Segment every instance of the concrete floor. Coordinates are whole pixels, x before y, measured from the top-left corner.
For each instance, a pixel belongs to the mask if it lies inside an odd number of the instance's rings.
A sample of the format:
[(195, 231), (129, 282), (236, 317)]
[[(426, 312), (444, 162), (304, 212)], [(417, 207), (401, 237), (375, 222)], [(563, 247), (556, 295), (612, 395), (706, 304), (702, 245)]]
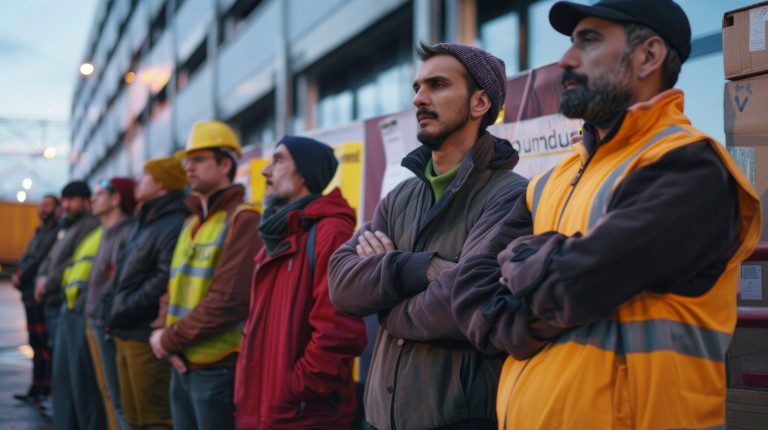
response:
[(21, 403), (12, 397), (14, 393), (25, 393), (31, 383), (31, 372), (32, 366), (31, 359), (24, 353), (32, 353), (27, 344), (26, 321), (23, 306), (20, 299), (20, 294), (7, 279), (3, 278), (0, 282), (0, 430), (13, 430), (52, 429), (53, 425), (42, 418), (37, 409), (32, 406)]

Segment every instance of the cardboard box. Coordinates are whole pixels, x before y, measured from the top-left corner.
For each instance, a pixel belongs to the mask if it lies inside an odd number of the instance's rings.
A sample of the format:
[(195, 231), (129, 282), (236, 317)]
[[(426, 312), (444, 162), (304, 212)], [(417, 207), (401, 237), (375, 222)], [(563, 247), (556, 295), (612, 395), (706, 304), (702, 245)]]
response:
[[(763, 241), (768, 241), (768, 132), (764, 135), (726, 135), (726, 147), (745, 148), (752, 151), (751, 155), (747, 150), (743, 157), (737, 156), (732, 149), (732, 154), (744, 172), (748, 179), (753, 180), (753, 185), (757, 195), (760, 199), (763, 210), (763, 229), (760, 240)], [(768, 280), (768, 271), (764, 273)], [(766, 297), (768, 298), (768, 291), (766, 291)]]
[(766, 24), (768, 20), (768, 2), (763, 2), (754, 5), (725, 13), (723, 19), (722, 37), (723, 43), (724, 72), (727, 79), (737, 79), (757, 74), (768, 72), (768, 53), (766, 35)]
[(726, 135), (737, 135), (741, 136), (750, 135), (764, 136), (768, 135), (768, 74), (725, 83), (724, 96), (724, 128)]

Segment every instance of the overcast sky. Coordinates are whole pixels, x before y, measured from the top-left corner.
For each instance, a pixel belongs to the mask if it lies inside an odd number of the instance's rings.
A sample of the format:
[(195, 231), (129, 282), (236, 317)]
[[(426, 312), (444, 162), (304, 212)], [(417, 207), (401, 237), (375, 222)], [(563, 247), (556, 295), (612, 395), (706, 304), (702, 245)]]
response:
[[(92, 23), (99, 0), (0, 0), (0, 119), (61, 121), (62, 125), (49, 127), (44, 130), (33, 124), (0, 122), (0, 199), (16, 200), (17, 191), (22, 191), (23, 178), (32, 178), (33, 186), (27, 191), (27, 201), (37, 201), (46, 193), (57, 193), (68, 180), (69, 118), (73, 91), (85, 51), (86, 39)], [(39, 154), (46, 145), (55, 147), (58, 155), (53, 159), (44, 159)], [(23, 155), (36, 150), (38, 155)]]
[(85, 50), (86, 39), (93, 20), (98, 0), (0, 0), (0, 118), (29, 119), (68, 120), (72, 96), (78, 72)]

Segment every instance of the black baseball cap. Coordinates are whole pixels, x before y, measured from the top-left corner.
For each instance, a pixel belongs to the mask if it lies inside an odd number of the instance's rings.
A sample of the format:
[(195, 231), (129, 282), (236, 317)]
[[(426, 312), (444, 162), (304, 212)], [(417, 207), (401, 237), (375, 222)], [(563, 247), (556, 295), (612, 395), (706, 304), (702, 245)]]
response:
[(550, 23), (555, 30), (570, 37), (573, 31), (580, 21), (588, 17), (592, 17), (622, 23), (639, 23), (653, 30), (674, 48), (678, 53), (682, 62), (686, 61), (690, 54), (691, 48), (691, 32), (689, 20), (680, 6), (672, 0), (602, 0), (592, 5), (585, 5), (564, 1), (558, 2), (552, 6), (549, 15)]

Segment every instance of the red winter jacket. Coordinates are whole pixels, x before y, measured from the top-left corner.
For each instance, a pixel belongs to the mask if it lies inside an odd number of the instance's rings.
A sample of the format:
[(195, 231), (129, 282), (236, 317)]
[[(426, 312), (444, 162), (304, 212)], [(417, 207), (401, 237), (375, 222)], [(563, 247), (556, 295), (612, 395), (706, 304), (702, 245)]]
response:
[[(352, 236), (355, 223), (355, 214), (337, 188), (330, 193), (310, 203), (304, 211), (298, 210), (288, 214), (286, 239), (274, 249), (271, 257), (263, 247), (256, 257), (249, 313), (245, 324), (235, 383), (236, 423), (238, 429), (345, 429), (353, 422), (356, 406), (354, 382), (352, 375), (353, 359), (363, 351), (367, 338), (363, 319), (345, 314), (334, 307), (329, 300), (327, 275), (328, 261), (335, 250)], [(312, 222), (317, 223), (315, 235), (315, 269), (312, 277), (305, 247)]]

